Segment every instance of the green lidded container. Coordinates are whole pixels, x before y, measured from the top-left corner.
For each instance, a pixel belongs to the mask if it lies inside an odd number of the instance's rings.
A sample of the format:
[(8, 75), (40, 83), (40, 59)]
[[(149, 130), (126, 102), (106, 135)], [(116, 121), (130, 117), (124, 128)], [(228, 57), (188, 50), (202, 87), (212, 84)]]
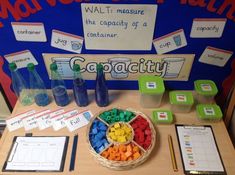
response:
[(197, 80), (195, 81), (194, 82), (194, 88), (197, 94), (197, 99), (199, 103), (213, 103), (214, 101), (214, 97), (218, 92), (218, 90), (216, 84), (211, 80)]
[(222, 119), (223, 115), (221, 110), (219, 106), (215, 104), (199, 104), (196, 106), (196, 110), (198, 118), (202, 119), (203, 120), (218, 120)]
[(169, 110), (154, 110), (152, 114), (152, 118), (153, 122), (157, 123), (158, 124), (169, 124), (173, 123), (173, 115), (171, 111)]
[(164, 94), (165, 90), (165, 88), (163, 80), (161, 77), (148, 75), (141, 75), (138, 80), (139, 90), (139, 91), (141, 95), (140, 101), (142, 106), (148, 108), (154, 108), (160, 106), (163, 94)]
[(170, 101), (172, 110), (174, 112), (190, 112), (192, 105), (193, 107), (194, 102), (194, 98), (192, 92), (186, 91), (171, 91), (169, 94)]

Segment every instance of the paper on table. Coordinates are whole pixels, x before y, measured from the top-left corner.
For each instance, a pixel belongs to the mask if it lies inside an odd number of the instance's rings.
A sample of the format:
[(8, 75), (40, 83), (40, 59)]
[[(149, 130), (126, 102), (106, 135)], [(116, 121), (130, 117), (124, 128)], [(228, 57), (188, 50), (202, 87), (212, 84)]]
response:
[(66, 144), (66, 137), (17, 137), (15, 141), (12, 149), (7, 161), (6, 162), (4, 166), (4, 170), (2, 171), (61, 171), (63, 168), (63, 166), (64, 150), (67, 145)]
[(196, 171), (201, 172), (214, 172), (222, 174), (224, 173), (224, 169), (223, 166), (213, 135), (213, 133), (210, 126), (182, 126), (178, 125), (180, 126), (176, 126), (182, 155), (184, 166), (186, 172)]

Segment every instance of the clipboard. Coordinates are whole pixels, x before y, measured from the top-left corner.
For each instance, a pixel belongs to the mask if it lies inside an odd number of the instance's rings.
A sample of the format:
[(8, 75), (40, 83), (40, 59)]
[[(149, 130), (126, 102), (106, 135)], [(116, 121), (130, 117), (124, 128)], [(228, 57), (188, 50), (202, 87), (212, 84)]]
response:
[(180, 151), (183, 167), (185, 175), (197, 174), (220, 175), (225, 175), (227, 174), (217, 145), (212, 128), (211, 126), (207, 125), (203, 126), (189, 125), (175, 125)]
[(6, 160), (3, 167), (2, 172), (62, 172), (64, 169), (64, 165), (66, 157), (67, 150), (69, 138), (68, 136), (15, 136), (11, 147)]

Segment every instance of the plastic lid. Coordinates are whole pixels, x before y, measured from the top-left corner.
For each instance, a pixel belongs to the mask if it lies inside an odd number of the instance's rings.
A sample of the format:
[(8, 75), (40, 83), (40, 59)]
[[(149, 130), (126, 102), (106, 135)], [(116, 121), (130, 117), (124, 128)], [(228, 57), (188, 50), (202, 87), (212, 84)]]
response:
[(192, 92), (186, 91), (172, 91), (169, 93), (170, 99), (170, 103), (173, 104), (191, 105), (193, 105), (194, 101), (194, 100)]
[(73, 66), (73, 70), (77, 72), (79, 72), (81, 69), (79, 64), (74, 64)]
[(165, 124), (169, 123), (172, 123), (173, 121), (173, 115), (171, 111), (169, 110), (154, 110), (152, 114), (152, 118), (154, 122), (159, 123), (167, 123)]
[(12, 72), (13, 71), (17, 69), (17, 65), (14, 63), (9, 63), (9, 68)]
[(211, 96), (215, 96), (218, 92), (218, 90), (215, 83), (211, 80), (197, 80), (195, 81), (194, 82), (194, 86), (195, 90), (198, 94), (208, 96), (206, 95)]
[(162, 78), (157, 76), (143, 75), (141, 75), (138, 80), (139, 87), (139, 91), (143, 94), (160, 94), (164, 93), (165, 89), (164, 83)]
[(35, 67), (36, 66), (32, 63), (28, 63), (27, 66), (27, 67), (29, 71), (33, 71)]
[(99, 71), (103, 70), (103, 65), (99, 63), (100, 64), (97, 64), (96, 68), (98, 72), (99, 69)]
[(202, 119), (221, 119), (223, 115), (221, 110), (219, 106), (215, 104), (198, 104), (196, 107), (196, 111), (198, 115), (199, 118)]
[(58, 69), (56, 68), (58, 68), (56, 63), (51, 63), (50, 66), (50, 70), (54, 71)]

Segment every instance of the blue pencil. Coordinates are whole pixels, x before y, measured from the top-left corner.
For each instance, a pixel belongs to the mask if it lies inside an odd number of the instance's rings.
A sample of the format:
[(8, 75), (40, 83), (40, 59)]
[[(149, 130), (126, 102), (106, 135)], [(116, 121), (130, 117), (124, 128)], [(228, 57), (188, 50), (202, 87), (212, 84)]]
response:
[(71, 155), (70, 166), (69, 171), (73, 171), (74, 170), (75, 162), (77, 147), (78, 137), (77, 133), (74, 137), (72, 151)]

